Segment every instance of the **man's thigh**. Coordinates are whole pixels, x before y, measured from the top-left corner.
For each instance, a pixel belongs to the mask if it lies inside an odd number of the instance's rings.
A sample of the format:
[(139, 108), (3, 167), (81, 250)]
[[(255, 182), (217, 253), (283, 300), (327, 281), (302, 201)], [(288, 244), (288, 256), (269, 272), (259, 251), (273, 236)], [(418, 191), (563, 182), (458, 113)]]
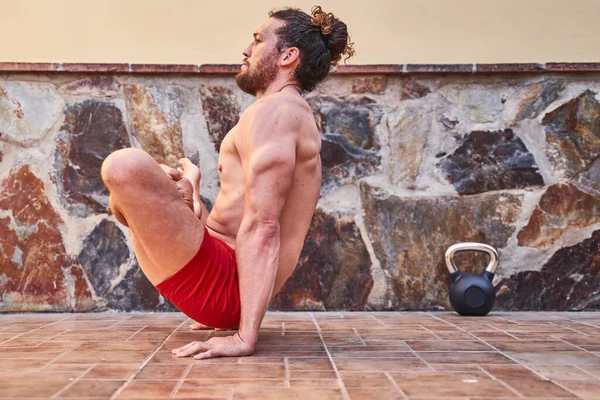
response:
[(204, 236), (204, 227), (201, 222), (183, 200), (172, 179), (166, 175), (155, 160), (140, 149), (124, 149), (111, 154), (105, 161), (102, 167), (102, 177), (110, 192), (111, 202), (125, 218), (130, 229), (134, 250), (144, 273), (153, 284), (157, 285), (178, 271), (190, 261), (198, 251)]

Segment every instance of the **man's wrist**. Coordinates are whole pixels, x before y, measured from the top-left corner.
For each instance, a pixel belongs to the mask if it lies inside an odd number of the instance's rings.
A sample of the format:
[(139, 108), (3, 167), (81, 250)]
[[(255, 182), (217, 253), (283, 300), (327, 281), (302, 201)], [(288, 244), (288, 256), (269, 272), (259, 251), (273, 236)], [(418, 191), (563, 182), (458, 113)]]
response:
[(254, 348), (255, 345), (258, 339), (258, 332), (256, 331), (253, 332), (240, 329), (238, 333), (239, 338), (245, 343)]

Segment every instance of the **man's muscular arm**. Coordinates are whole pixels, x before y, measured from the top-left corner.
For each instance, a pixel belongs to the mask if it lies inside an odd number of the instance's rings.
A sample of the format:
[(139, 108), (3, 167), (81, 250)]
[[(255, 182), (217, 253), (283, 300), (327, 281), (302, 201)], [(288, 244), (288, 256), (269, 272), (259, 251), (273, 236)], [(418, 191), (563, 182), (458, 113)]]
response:
[(293, 117), (271, 104), (255, 103), (245, 113), (240, 125), (242, 129), (235, 142), (243, 167), (245, 185), (244, 210), (242, 221), (236, 238), (236, 253), (238, 265), (241, 307), (241, 318), (239, 331), (233, 336), (213, 337), (205, 342), (194, 342), (172, 351), (177, 357), (186, 357), (201, 351), (193, 358), (198, 359), (225, 356), (244, 356), (252, 354), (258, 337), (258, 331), (272, 295), (276, 275), (279, 262), (280, 244), (280, 216), (292, 183), (296, 160), (296, 150), (297, 142)]
[(245, 184), (244, 211), (242, 220), (236, 239), (236, 250), (239, 274), (241, 307), (241, 317), (239, 335), (243, 341), (253, 346), (257, 340), (259, 328), (271, 298), (279, 262), (280, 246), (280, 216), (292, 183), (296, 159), (296, 138), (289, 120), (291, 116), (282, 114), (276, 106), (268, 104), (259, 104), (250, 116), (247, 128), (242, 131), (237, 145), (243, 167)]

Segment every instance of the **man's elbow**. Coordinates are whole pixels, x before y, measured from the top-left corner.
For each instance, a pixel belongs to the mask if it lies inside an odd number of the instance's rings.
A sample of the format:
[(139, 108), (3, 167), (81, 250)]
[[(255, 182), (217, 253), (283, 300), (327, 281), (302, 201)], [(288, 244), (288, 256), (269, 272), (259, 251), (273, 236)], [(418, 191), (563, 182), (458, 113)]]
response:
[(278, 220), (270, 219), (260, 219), (255, 222), (255, 226), (256, 234), (261, 237), (267, 239), (278, 237), (280, 232), (280, 224)]

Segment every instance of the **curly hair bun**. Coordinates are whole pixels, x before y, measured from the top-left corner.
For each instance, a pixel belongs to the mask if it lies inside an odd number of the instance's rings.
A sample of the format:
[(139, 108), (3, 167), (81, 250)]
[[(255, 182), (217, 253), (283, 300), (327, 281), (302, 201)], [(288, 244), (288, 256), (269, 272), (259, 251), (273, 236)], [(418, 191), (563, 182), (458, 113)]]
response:
[(346, 24), (341, 21), (332, 14), (324, 12), (320, 6), (314, 6), (311, 11), (311, 24), (320, 28), (322, 35), (331, 55), (331, 65), (337, 65), (342, 58), (345, 54), (344, 62), (354, 55), (354, 49), (349, 37)]

